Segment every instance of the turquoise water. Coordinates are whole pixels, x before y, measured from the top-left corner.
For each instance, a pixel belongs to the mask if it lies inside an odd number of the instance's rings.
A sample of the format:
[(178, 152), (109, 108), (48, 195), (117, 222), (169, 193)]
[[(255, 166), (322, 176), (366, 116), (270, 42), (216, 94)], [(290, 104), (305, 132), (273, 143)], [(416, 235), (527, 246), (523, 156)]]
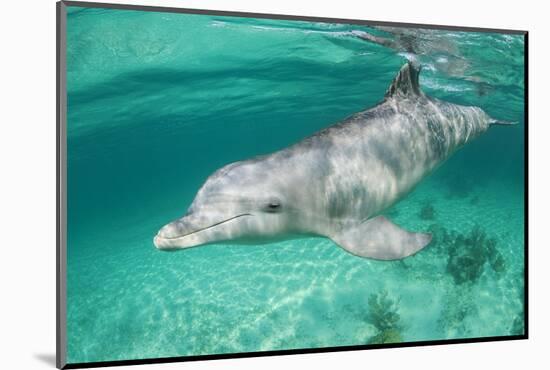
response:
[(427, 94), (457, 103), (480, 106), (495, 118), (520, 122), (516, 127), (494, 127), (456, 154), (408, 196), (387, 212), (387, 216), (406, 229), (433, 232), (435, 241), (417, 255), (400, 261), (384, 262), (354, 257), (324, 238), (307, 238), (254, 246), (222, 243), (171, 253), (157, 251), (151, 241), (161, 226), (183, 214), (208, 175), (227, 163), (278, 150), (380, 101), (393, 76), (411, 55), (408, 47), (389, 48), (354, 37), (349, 31), (363, 31), (404, 41), (412, 30), (391, 33), (365, 26), (96, 9), (68, 8), (68, 136), (68, 362), (86, 362), (243, 352), (523, 334), (524, 199), (523, 36), (437, 31), (415, 33), (414, 51), (424, 66), (420, 83)]

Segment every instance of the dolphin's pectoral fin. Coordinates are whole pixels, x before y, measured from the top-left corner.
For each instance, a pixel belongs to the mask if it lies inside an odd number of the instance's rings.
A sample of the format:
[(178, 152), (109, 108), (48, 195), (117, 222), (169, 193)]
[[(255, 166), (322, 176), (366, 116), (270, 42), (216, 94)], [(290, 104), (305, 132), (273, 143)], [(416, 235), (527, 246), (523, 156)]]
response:
[(381, 260), (392, 260), (404, 258), (414, 254), (431, 242), (431, 234), (425, 233), (413, 233), (405, 230), (396, 225), (383, 216), (378, 216), (349, 229), (343, 230), (330, 238), (348, 252), (356, 256)]

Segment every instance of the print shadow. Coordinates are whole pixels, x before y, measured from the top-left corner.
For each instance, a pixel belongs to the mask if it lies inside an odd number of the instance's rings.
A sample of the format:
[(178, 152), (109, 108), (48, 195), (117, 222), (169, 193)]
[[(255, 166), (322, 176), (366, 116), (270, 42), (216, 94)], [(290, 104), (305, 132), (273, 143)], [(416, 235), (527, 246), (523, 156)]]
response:
[(55, 367), (56, 365), (56, 355), (53, 353), (37, 353), (39, 354), (34, 354), (34, 358), (49, 366)]

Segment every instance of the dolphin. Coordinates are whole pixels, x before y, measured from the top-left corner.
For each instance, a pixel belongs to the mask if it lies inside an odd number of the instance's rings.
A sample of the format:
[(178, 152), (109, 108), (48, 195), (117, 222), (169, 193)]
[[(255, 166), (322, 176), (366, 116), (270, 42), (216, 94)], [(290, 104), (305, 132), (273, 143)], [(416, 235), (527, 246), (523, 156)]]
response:
[(462, 79), (469, 82), (474, 85), (479, 96), (484, 96), (492, 89), (491, 85), (479, 76), (470, 74), (471, 66), (470, 62), (460, 53), (455, 43), (450, 38), (443, 38), (440, 32), (432, 30), (412, 29), (394, 27), (376, 26), (375, 29), (385, 32), (393, 37), (392, 38), (374, 35), (368, 32), (356, 30), (350, 32), (353, 36), (394, 50), (401, 53), (405, 53), (408, 58), (414, 58), (425, 57), (429, 58), (431, 64), (437, 71), (450, 77)]
[(409, 53), (417, 55), (426, 55), (441, 54), (458, 58), (464, 59), (460, 54), (457, 45), (449, 38), (443, 35), (439, 31), (424, 29), (412, 29), (397, 27), (375, 26), (371, 28), (384, 32), (392, 37), (378, 36), (362, 30), (355, 30), (351, 31), (352, 35), (361, 39), (401, 52)]
[(320, 131), (287, 148), (268, 154), (229, 164), (215, 171), (202, 186), (184, 216), (162, 227), (154, 238), (154, 245), (161, 250), (183, 249), (223, 241), (232, 241), (242, 243), (260, 243), (283, 239), (312, 236), (327, 237), (346, 251), (356, 256), (380, 260), (394, 260), (413, 255), (430, 243), (432, 234), (405, 230), (380, 214), (405, 196), (422, 180), (460, 148), (488, 130), (491, 125), (512, 123), (495, 120), (478, 107), (457, 105), (427, 96), (419, 87), (420, 65), (409, 60), (400, 70), (387, 90), (383, 100), (373, 108), (356, 113), (336, 124)]

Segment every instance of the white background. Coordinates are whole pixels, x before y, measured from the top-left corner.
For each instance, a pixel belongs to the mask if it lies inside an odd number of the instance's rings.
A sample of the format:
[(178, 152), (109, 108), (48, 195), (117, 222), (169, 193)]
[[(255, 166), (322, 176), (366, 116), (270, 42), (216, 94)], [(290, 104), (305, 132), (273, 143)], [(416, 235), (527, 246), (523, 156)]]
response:
[[(2, 3), (0, 75), (0, 164), (0, 234), (2, 238), (0, 245), (0, 339), (0, 367), (8, 369), (28, 369), (53, 368), (55, 346), (55, 0), (13, 0)], [(460, 369), (496, 368), (501, 369), (537, 368), (548, 366), (550, 305), (549, 300), (550, 240), (547, 234), (548, 196), (550, 123), (546, 114), (550, 108), (548, 88), (549, 48), (549, 23), (545, 1), (461, 0), (448, 1), (350, 0), (325, 1), (317, 0), (214, 0), (194, 1), (178, 0), (166, 1), (126, 0), (138, 4), (359, 19), (519, 29), (530, 30), (530, 90), (530, 150), (530, 246), (530, 339), (526, 341), (455, 345), (308, 355), (301, 355), (142, 366), (138, 369), (167, 369), (278, 368), (300, 369), (305, 367), (351, 369), (385, 368)]]

